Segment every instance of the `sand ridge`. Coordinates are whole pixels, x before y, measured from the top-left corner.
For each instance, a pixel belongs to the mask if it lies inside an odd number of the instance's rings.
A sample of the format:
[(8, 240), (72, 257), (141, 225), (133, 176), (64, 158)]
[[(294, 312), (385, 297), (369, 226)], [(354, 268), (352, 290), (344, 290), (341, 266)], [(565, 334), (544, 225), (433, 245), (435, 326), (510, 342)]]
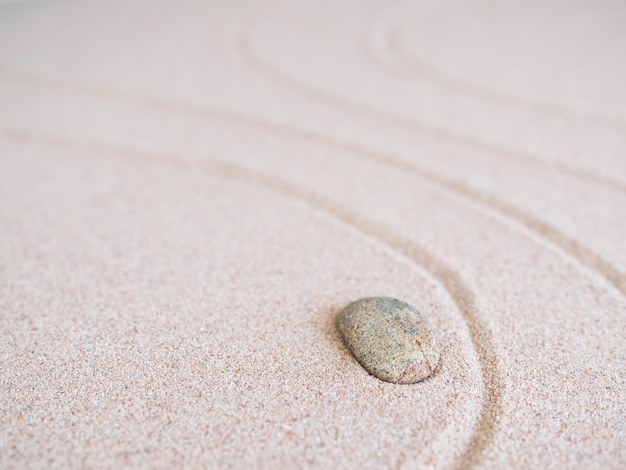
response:
[[(0, 293), (1, 401), (0, 462), (1, 466), (188, 466), (462, 468), (623, 467), (624, 445), (625, 217), (624, 116), (619, 78), (626, 70), (609, 55), (619, 52), (625, 38), (614, 28), (592, 38), (599, 50), (597, 73), (581, 70), (578, 83), (566, 82), (574, 48), (552, 67), (529, 61), (536, 43), (518, 41), (519, 26), (503, 27), (517, 16), (532, 22), (539, 11), (549, 26), (540, 36), (546, 51), (563, 36), (625, 13), (614, 3), (577, 3), (570, 23), (558, 16), (557, 4), (502, 7), (487, 15), (489, 5), (366, 2), (221, 3), (132, 1), (102, 4), (34, 3), (0, 5), (0, 66), (0, 140), (3, 280)], [(374, 295), (397, 296), (429, 314), (442, 347), (441, 370), (424, 383), (400, 387), (373, 379), (355, 362), (335, 332), (333, 319), (351, 300)], [(490, 34), (501, 35), (493, 53), (518, 53), (528, 76), (523, 89), (498, 61), (484, 62), (479, 33), (462, 30), (478, 51), (463, 80), (450, 78), (468, 57), (454, 35), (444, 42), (431, 25), (454, 23), (455, 5)], [(544, 94), (555, 83), (564, 83), (564, 93)], [(485, 70), (501, 80), (491, 88)]]

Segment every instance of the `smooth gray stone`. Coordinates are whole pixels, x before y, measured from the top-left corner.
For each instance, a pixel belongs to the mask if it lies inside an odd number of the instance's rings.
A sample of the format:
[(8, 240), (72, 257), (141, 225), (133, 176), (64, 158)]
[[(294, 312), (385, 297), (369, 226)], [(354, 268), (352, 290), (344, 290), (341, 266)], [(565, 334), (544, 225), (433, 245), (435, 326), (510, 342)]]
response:
[(360, 364), (370, 373), (380, 379), (388, 382), (405, 384), (419, 382), (433, 374), (439, 365), (440, 353), (436, 340), (425, 317), (411, 305), (393, 298), (383, 297), (363, 298), (350, 304), (340, 313), (338, 320), (338, 328), (346, 345)]

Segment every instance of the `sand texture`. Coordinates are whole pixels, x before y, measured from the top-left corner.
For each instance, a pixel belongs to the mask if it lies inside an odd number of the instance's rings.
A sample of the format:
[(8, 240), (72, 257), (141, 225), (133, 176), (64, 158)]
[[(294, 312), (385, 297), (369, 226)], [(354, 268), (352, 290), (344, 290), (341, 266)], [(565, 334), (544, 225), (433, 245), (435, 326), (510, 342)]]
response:
[[(626, 468), (626, 3), (612, 0), (558, 1), (276, 1), (65, 1), (0, 2), (0, 468), (527, 468)], [(344, 345), (336, 328), (337, 315), (350, 302), (375, 295), (402, 299), (428, 315), (441, 352), (439, 367), (430, 379), (409, 386), (387, 383), (367, 374)]]

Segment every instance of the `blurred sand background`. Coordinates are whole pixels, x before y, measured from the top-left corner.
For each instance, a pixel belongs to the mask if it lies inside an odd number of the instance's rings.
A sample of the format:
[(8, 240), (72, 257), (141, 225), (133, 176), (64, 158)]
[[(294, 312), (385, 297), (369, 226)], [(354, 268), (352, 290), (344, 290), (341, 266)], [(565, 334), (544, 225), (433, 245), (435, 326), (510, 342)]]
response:
[[(6, 2), (0, 5), (0, 468), (195, 468), (626, 468), (626, 3), (615, 1), (278, 1), (112, 1)], [(407, 386), (384, 383), (364, 372), (340, 342), (333, 318), (349, 301), (375, 295), (395, 296), (413, 304), (429, 316), (443, 348), (441, 370), (428, 381)]]

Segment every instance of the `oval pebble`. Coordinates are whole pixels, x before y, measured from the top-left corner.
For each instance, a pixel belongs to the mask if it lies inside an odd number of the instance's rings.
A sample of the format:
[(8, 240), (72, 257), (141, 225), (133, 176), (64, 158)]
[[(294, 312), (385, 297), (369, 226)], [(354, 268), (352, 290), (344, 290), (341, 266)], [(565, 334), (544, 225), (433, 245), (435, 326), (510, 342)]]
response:
[(380, 379), (388, 382), (404, 384), (419, 382), (433, 374), (439, 365), (440, 353), (427, 319), (414, 307), (397, 299), (386, 297), (371, 297), (358, 300), (348, 305), (340, 314), (338, 320), (338, 328), (346, 345), (360, 364), (371, 374)]

